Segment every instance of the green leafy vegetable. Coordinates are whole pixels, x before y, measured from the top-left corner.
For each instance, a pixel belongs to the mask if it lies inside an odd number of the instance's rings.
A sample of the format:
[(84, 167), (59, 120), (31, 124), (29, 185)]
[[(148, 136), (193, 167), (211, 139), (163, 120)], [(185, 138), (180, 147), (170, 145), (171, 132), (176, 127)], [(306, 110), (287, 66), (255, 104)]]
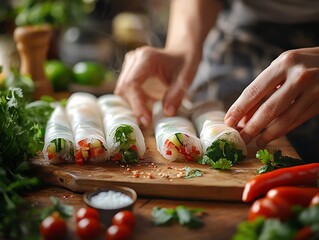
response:
[[(34, 188), (39, 185), (39, 179), (30, 176), (29, 165), (27, 160), (35, 156), (37, 152), (43, 148), (43, 139), (48, 113), (47, 115), (42, 111), (37, 111), (38, 108), (27, 109), (21, 88), (10, 88), (6, 91), (0, 91), (0, 184), (0, 238), (21, 239), (23, 235), (27, 239), (37, 239), (32, 236), (38, 231), (38, 224), (36, 228), (32, 219), (34, 212), (21, 196), (21, 192)], [(45, 109), (51, 113), (53, 109)]]
[(190, 178), (199, 177), (203, 175), (203, 172), (199, 169), (194, 169), (187, 166), (185, 168), (185, 174), (184, 178)]
[(293, 240), (298, 232), (300, 230), (306, 227), (310, 227), (312, 231), (313, 237), (310, 239), (318, 239), (319, 235), (319, 205), (315, 205), (307, 208), (298, 207), (300, 208), (295, 208), (294, 215), (291, 219), (283, 222), (278, 219), (270, 218), (266, 219), (262, 217), (257, 218), (253, 221), (246, 221), (242, 222), (238, 225), (237, 230), (232, 239), (235, 240), (273, 240), (282, 239)]
[(220, 158), (218, 161), (214, 162), (212, 162), (212, 167), (215, 169), (227, 170), (231, 168), (232, 164), (233, 165), (231, 161), (226, 159), (227, 158)]
[(118, 147), (121, 154), (121, 162), (124, 163), (135, 163), (138, 161), (139, 157), (138, 152), (131, 147), (136, 144), (136, 140), (130, 135), (133, 133), (133, 127), (128, 125), (122, 125), (117, 128), (114, 136), (116, 143), (120, 143)]
[(257, 173), (261, 174), (262, 173), (269, 172), (282, 167), (287, 167), (299, 165), (305, 163), (299, 159), (298, 159), (287, 156), (283, 156), (281, 151), (280, 150), (276, 150), (273, 154), (269, 153), (268, 150), (264, 149), (265, 150), (258, 150), (256, 154), (256, 158), (260, 159), (262, 163), (266, 164), (257, 170)]
[(158, 226), (165, 226), (175, 223), (173, 222), (177, 222), (181, 225), (190, 228), (198, 228), (204, 225), (200, 216), (203, 211), (203, 209), (190, 209), (184, 206), (179, 205), (175, 209), (171, 208), (166, 208), (154, 207), (152, 211), (153, 221), (154, 224)]
[(222, 170), (228, 169), (234, 164), (238, 161), (242, 161), (245, 157), (242, 150), (238, 150), (233, 143), (223, 139), (216, 140), (218, 141), (213, 142), (211, 146), (207, 148), (206, 153), (199, 161), (199, 163), (209, 165), (213, 168), (218, 169), (224, 169)]

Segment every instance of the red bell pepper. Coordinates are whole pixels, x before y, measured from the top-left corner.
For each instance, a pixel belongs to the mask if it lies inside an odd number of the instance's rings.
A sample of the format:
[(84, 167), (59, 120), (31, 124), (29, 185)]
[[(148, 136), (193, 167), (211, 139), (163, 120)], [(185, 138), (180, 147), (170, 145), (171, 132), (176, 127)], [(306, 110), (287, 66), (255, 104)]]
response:
[(307, 164), (290, 167), (278, 169), (271, 172), (265, 173), (257, 176), (248, 181), (245, 186), (242, 197), (243, 202), (249, 202), (267, 193), (271, 189), (280, 186), (299, 186), (318, 186), (319, 167), (319, 163), (310, 163), (312, 164)]

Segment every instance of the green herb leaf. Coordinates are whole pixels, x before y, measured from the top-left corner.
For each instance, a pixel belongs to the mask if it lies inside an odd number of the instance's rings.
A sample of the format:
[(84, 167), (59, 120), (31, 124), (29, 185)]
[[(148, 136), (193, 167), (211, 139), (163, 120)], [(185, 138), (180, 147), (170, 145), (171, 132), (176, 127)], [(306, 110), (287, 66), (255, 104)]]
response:
[(120, 143), (118, 147), (122, 157), (121, 162), (124, 163), (135, 163), (138, 161), (139, 157), (138, 153), (131, 148), (135, 143), (136, 145), (136, 139), (132, 138), (133, 128), (134, 127), (124, 124), (123, 124), (116, 129), (114, 136), (116, 143)]
[(156, 225), (168, 225), (172, 223), (173, 219), (175, 219), (177, 218), (176, 213), (173, 209), (169, 209), (165, 208), (154, 207), (152, 211), (153, 223)]
[(287, 167), (294, 166), (302, 164), (304, 164), (304, 162), (299, 159), (297, 159), (287, 156), (283, 156), (281, 151), (280, 150), (276, 150), (273, 154), (269, 153), (268, 150), (264, 149), (265, 150), (258, 150), (256, 154), (256, 158), (260, 159), (262, 163), (266, 164), (255, 171), (259, 174), (272, 171), (281, 167)]
[(187, 166), (185, 168), (185, 174), (184, 178), (190, 178), (199, 177), (203, 175), (204, 174), (203, 171), (202, 171), (199, 169), (194, 169)]
[(175, 222), (177, 222), (181, 225), (190, 228), (197, 228), (203, 226), (203, 223), (201, 219), (197, 215), (202, 213), (203, 209), (190, 209), (184, 206), (178, 206), (174, 209), (175, 208), (166, 208), (154, 207), (152, 211), (153, 221), (154, 224), (160, 226), (164, 226), (169, 225)]
[[(233, 143), (223, 139), (219, 139), (215, 141), (214, 141), (210, 147), (208, 147), (205, 154), (198, 162), (202, 164), (206, 164), (209, 165), (214, 168), (221, 169), (228, 169), (235, 163), (244, 159), (245, 157), (242, 150), (238, 150), (234, 144)], [(222, 161), (216, 164), (215, 163), (220, 160), (220, 159), (225, 159), (231, 163), (231, 164), (223, 160)]]
[(215, 169), (228, 170), (231, 168), (232, 164), (232, 162), (231, 161), (226, 159), (227, 158), (222, 158), (217, 161), (212, 163), (212, 167)]

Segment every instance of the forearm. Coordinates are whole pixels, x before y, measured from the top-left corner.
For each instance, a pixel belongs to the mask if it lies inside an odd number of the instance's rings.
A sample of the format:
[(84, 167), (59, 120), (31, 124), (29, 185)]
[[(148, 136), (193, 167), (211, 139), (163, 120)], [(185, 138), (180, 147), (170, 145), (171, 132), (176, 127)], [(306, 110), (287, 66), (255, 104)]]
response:
[(172, 0), (170, 10), (170, 16), (166, 44), (165, 48), (178, 54), (182, 54), (186, 52), (199, 61), (202, 51), (203, 43), (209, 31), (214, 24), (221, 9), (221, 4), (219, 0)]

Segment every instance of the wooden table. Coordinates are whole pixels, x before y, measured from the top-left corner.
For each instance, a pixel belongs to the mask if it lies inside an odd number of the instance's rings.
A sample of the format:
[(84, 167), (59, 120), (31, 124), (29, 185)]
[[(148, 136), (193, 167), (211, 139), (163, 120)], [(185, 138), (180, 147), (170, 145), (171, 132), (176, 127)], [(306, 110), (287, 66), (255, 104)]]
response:
[[(238, 223), (246, 219), (250, 204), (246, 204), (239, 202), (230, 202), (209, 200), (205, 201), (182, 199), (151, 197), (139, 197), (133, 210), (137, 218), (137, 223), (134, 230), (133, 239), (154, 239), (163, 239), (167, 240), (172, 239), (181, 239), (185, 240), (190, 239), (198, 239), (202, 240), (209, 239), (216, 239), (221, 240), (226, 239), (230, 239), (236, 230)], [(183, 205), (192, 208), (203, 208), (205, 213), (204, 218), (205, 225), (201, 228), (196, 230), (191, 230), (183, 227), (177, 224), (167, 227), (159, 227), (152, 224), (151, 210), (156, 206), (169, 208)], [(31, 192), (26, 195), (27, 200), (41, 207), (50, 205), (49, 196), (55, 196), (61, 202), (73, 206), (76, 210), (86, 205), (82, 199), (82, 194), (76, 193), (61, 187), (51, 186), (47, 186), (42, 189), (37, 191)], [(281, 138), (272, 143), (278, 149), (283, 151), (287, 150), (294, 157), (298, 156), (285, 138)], [(75, 234), (75, 220), (73, 216), (68, 222), (70, 233), (68, 239), (78, 239)]]

